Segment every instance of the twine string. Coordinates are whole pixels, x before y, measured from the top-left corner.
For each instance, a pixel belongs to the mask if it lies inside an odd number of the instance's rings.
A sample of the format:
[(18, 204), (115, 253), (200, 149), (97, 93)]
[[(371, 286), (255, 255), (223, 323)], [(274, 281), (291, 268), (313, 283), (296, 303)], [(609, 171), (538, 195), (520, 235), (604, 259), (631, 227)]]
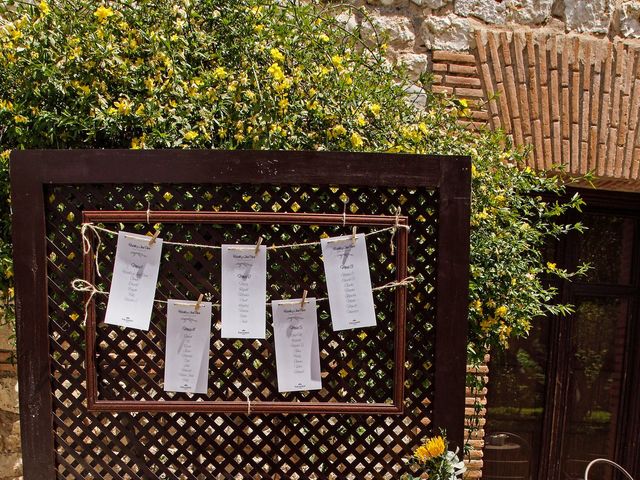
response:
[(108, 293), (100, 290), (95, 286), (89, 282), (83, 279), (74, 279), (71, 283), (72, 289), (79, 292), (90, 293), (85, 303), (84, 310), (84, 322), (86, 326), (88, 314), (88, 309), (91, 302), (96, 294), (108, 295)]
[[(86, 280), (80, 278), (72, 280), (71, 285), (72, 289), (79, 292), (90, 292), (88, 299), (85, 303), (85, 313), (84, 317), (85, 323), (87, 318), (89, 305), (95, 295), (100, 295), (109, 296), (109, 292), (98, 289), (97, 287)], [(390, 282), (381, 286), (373, 287), (371, 291), (378, 291), (403, 287), (413, 284), (417, 279), (411, 275), (403, 279)], [(179, 305), (188, 306), (192, 306), (194, 302), (189, 302), (185, 299), (183, 304), (181, 301), (175, 302)], [(168, 300), (154, 299), (154, 303), (168, 304)], [(316, 298), (316, 302), (327, 301), (329, 297), (322, 297), (320, 298)], [(213, 303), (212, 308), (221, 308), (221, 303)], [(265, 306), (271, 306), (273, 302), (266, 302)], [(299, 300), (292, 300), (292, 303), (298, 303), (301, 301)], [(210, 299), (210, 295), (206, 296)]]
[(399, 218), (401, 214), (401, 207), (397, 205), (395, 216), (395, 224), (392, 228), (392, 233), (390, 239), (390, 249), (391, 255), (395, 255), (395, 241), (394, 243), (396, 233), (398, 228), (404, 228), (408, 230), (411, 228), (407, 225), (399, 225)]
[[(215, 245), (192, 243), (169, 241), (163, 241), (163, 245), (167, 245), (218, 250), (222, 249), (222, 245)], [(313, 241), (311, 242), (296, 243), (267, 246), (267, 250), (292, 249), (321, 245), (321, 241)], [(95, 225), (96, 224), (90, 223), (83, 223), (81, 227), (81, 231), (91, 230), (98, 235), (99, 241), (99, 245), (101, 245), (101, 240), (98, 232), (102, 232), (113, 236), (117, 236), (119, 232)], [(410, 229), (408, 225), (397, 225), (373, 230), (369, 232), (365, 233), (365, 237), (377, 235), (389, 231), (393, 232), (398, 228)], [(89, 241), (85, 237), (83, 232), (83, 241)], [(123, 233), (127, 236), (127, 231)], [(88, 253), (86, 249), (84, 253)]]
[(102, 239), (98, 231), (92, 228), (92, 224), (88, 223), (83, 223), (81, 227), (81, 234), (83, 247), (83, 251), (84, 255), (88, 255), (92, 250), (92, 245), (90, 240), (87, 234), (87, 229), (91, 229), (95, 235), (97, 239), (97, 244), (94, 257), (96, 273), (97, 273), (98, 277), (102, 277), (100, 272), (99, 263), (99, 256), (102, 244)]

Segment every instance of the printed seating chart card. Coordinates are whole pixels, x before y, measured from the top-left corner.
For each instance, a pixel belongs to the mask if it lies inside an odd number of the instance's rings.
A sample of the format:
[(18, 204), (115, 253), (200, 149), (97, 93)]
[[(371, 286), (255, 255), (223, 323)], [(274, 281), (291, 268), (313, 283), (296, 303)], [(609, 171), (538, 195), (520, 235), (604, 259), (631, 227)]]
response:
[(265, 246), (245, 245), (222, 245), (222, 300), (221, 304), (222, 328), (222, 338), (247, 338), (264, 339), (266, 335), (266, 276), (267, 250)]
[(158, 238), (151, 244), (151, 237), (119, 231), (112, 279), (105, 319), (106, 324), (145, 330), (149, 329), (160, 264), (162, 245), (162, 239)]
[(321, 239), (322, 251), (333, 327), (334, 331), (375, 326), (376, 320), (366, 245), (366, 238), (364, 234), (357, 234), (354, 239), (353, 235)]
[(314, 390), (322, 389), (316, 304), (316, 298), (307, 298), (302, 305), (301, 299), (273, 301), (272, 303), (278, 389), (279, 392)]
[(209, 348), (211, 324), (212, 303), (202, 301), (196, 309), (197, 302), (192, 302), (181, 300), (168, 300), (167, 315), (164, 390), (174, 392), (207, 393)]

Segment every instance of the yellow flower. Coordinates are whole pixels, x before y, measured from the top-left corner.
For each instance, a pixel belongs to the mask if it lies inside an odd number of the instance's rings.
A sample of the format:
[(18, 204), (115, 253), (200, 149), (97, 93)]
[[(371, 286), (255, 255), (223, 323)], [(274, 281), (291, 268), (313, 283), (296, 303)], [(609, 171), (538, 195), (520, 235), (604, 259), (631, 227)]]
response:
[(289, 102), (287, 98), (284, 98), (280, 100), (278, 104), (279, 104), (280, 109), (282, 112), (286, 112), (288, 108), (289, 104)]
[(124, 98), (120, 98), (120, 100), (115, 102), (114, 103), (115, 108), (116, 107), (119, 114), (123, 115), (127, 115), (131, 113), (132, 108), (132, 104), (128, 99)]
[(359, 126), (363, 126), (367, 124), (365, 117), (361, 115), (359, 115), (356, 120)]
[(198, 133), (194, 131), (190, 130), (184, 134), (184, 139), (188, 141), (190, 141), (194, 139), (198, 136)]
[(323, 33), (318, 36), (318, 37), (321, 41), (326, 42), (328, 42), (330, 40), (328, 36), (325, 34)]
[(341, 69), (342, 67), (343, 58), (341, 56), (337, 55), (333, 55), (331, 58), (331, 61), (335, 68), (336, 67), (337, 69)]
[(100, 5), (102, 6), (98, 7), (94, 13), (94, 16), (97, 17), (98, 21), (102, 23), (104, 22), (110, 17), (114, 15), (114, 11), (110, 8), (104, 7), (106, 6)]
[(556, 263), (551, 262), (547, 262), (547, 267), (550, 271), (554, 271), (556, 268)]
[(343, 135), (347, 132), (344, 126), (340, 124), (339, 124), (328, 130), (328, 136), (331, 140), (331, 138), (335, 138)]
[(10, 101), (6, 100), (0, 99), (0, 110), (14, 111), (13, 110), (13, 105)]
[(141, 149), (145, 147), (145, 136), (144, 134), (140, 137), (136, 137), (132, 138), (131, 145), (131, 149)]
[(437, 436), (427, 440), (424, 444), (417, 448), (414, 454), (415, 458), (421, 463), (424, 463), (430, 459), (437, 457), (441, 455), (445, 452), (445, 443), (443, 437)]
[(497, 323), (496, 319), (490, 316), (489, 317), (483, 320), (480, 324), (481, 329), (486, 332), (489, 331), (490, 328)]
[(11, 150), (7, 149), (0, 153), (0, 160), (8, 160), (11, 152)]
[(285, 77), (284, 73), (282, 69), (277, 63), (274, 63), (268, 68), (267, 72), (272, 76), (274, 80), (279, 81), (283, 80)]
[(46, 0), (42, 0), (39, 4), (38, 6), (41, 13), (45, 16), (49, 14), (50, 12), (50, 8)]
[(20, 114), (14, 116), (14, 121), (17, 123), (26, 123), (28, 122), (28, 118), (22, 115), (18, 115)]
[(264, 29), (265, 28), (264, 25), (260, 24), (259, 24), (254, 27), (254, 31), (257, 33), (261, 33)]
[(274, 61), (282, 63), (283, 62), (285, 58), (283, 54), (276, 48), (273, 48), (270, 50), (270, 54)]
[(215, 79), (225, 79), (228, 74), (224, 67), (219, 66), (214, 70), (213, 75)]
[(153, 91), (155, 84), (155, 82), (153, 78), (148, 78), (144, 80), (145, 87), (146, 87), (148, 91)]
[(508, 308), (505, 306), (499, 306), (495, 311), (496, 316), (499, 317), (505, 317), (508, 311)]
[(369, 107), (370, 112), (375, 116), (377, 117), (380, 113), (381, 109), (381, 106), (378, 104), (371, 104)]
[(357, 132), (353, 132), (351, 136), (351, 143), (353, 147), (358, 148), (362, 147), (363, 143), (363, 139), (362, 138)]

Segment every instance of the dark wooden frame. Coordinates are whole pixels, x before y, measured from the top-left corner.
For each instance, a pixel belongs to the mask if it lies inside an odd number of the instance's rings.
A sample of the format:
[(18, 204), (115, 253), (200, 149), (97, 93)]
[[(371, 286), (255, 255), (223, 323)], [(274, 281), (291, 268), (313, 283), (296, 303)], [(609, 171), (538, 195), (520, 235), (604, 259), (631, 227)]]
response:
[[(344, 225), (366, 227), (387, 227), (397, 225), (408, 226), (408, 217), (401, 216), (321, 214), (293, 213), (162, 211), (146, 212), (132, 211), (84, 211), (83, 222), (100, 223), (106, 222), (137, 223), (149, 221), (157, 223), (242, 224)], [(327, 414), (331, 413), (360, 414), (402, 414), (404, 409), (404, 374), (406, 335), (406, 287), (397, 287), (395, 291), (394, 364), (393, 403), (306, 402), (294, 401), (254, 401), (251, 406), (251, 413), (304, 413)], [(89, 303), (86, 333), (87, 409), (91, 411), (132, 412), (140, 411), (246, 413), (248, 404), (244, 401), (193, 401), (175, 400), (157, 401), (99, 400), (97, 388), (97, 374), (95, 361), (96, 321), (95, 303), (88, 292), (86, 298)], [(396, 264), (396, 281), (402, 281), (407, 275), (408, 229), (400, 228), (397, 233)], [(92, 252), (83, 255), (84, 278), (91, 283), (95, 284), (95, 263)]]
[(288, 184), (342, 184), (352, 186), (405, 187), (424, 187), (437, 190), (439, 202), (437, 268), (437, 291), (434, 390), (432, 426), (446, 430), (452, 445), (462, 447), (464, 436), (467, 318), (469, 263), (470, 163), (469, 157), (328, 152), (239, 151), (200, 151), (178, 150), (146, 151), (112, 150), (36, 150), (12, 152), (10, 170), (12, 187), (13, 237), (16, 293), (17, 339), (20, 391), (22, 448), (25, 480), (56, 479), (48, 322), (46, 241), (44, 185), (55, 184), (225, 183)]

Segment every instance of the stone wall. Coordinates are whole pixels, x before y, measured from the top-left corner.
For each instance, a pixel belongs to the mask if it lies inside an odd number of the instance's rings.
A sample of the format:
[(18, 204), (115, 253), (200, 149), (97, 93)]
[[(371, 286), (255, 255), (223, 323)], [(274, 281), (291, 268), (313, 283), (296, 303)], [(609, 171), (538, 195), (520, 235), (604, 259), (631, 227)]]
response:
[(408, 64), (413, 74), (423, 71), (429, 60), (429, 53), (434, 50), (469, 51), (475, 47), (474, 31), (483, 27), (508, 27), (516, 30), (519, 26), (538, 30), (543, 29), (557, 33), (580, 34), (613, 40), (617, 38), (640, 39), (640, 0), (366, 0), (352, 0), (352, 4), (366, 9), (367, 15), (343, 13), (342, 18), (352, 26), (360, 24), (363, 37), (373, 41), (374, 27), (378, 34), (386, 35), (391, 58)]
[(593, 171), (598, 177), (596, 185), (603, 189), (640, 191), (640, 22), (640, 0), (366, 0), (353, 0), (352, 4), (360, 8), (347, 10), (340, 15), (348, 27), (354, 29), (359, 25), (362, 38), (367, 42), (382, 36), (387, 43), (390, 61), (406, 64), (410, 80), (417, 80), (425, 71), (433, 74), (434, 90), (470, 99), (473, 113), (470, 123), (504, 129), (516, 145), (530, 147), (529, 165), (534, 168), (550, 168), (561, 163), (569, 174), (580, 176)]
[(13, 480), (21, 477), (22, 471), (22, 461), (20, 451), (20, 437), (17, 376), (16, 369), (12, 362), (13, 348), (9, 339), (11, 331), (7, 326), (1, 326), (0, 331), (0, 480)]

